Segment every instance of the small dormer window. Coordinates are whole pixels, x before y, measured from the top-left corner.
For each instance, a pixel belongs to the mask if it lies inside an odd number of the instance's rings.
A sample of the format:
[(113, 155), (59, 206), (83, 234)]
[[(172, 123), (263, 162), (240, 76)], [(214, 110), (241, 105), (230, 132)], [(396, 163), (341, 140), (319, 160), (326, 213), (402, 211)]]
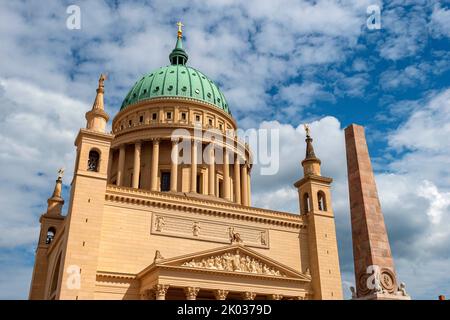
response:
[(197, 87), (197, 89), (195, 89), (195, 93), (198, 94), (200, 93), (200, 91)]

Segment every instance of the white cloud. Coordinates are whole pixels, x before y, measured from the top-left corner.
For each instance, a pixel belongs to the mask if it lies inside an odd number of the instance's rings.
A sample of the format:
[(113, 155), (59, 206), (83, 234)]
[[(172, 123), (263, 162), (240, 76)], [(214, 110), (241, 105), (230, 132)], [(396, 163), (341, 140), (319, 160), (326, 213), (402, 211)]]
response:
[(427, 211), (427, 215), (429, 216), (430, 220), (433, 224), (437, 224), (441, 222), (442, 216), (446, 213), (444, 209), (447, 209), (450, 204), (450, 192), (446, 193), (441, 193), (435, 185), (431, 181), (424, 180), (422, 185), (420, 185), (418, 191), (418, 195), (423, 197), (429, 200), (430, 205)]
[(78, 129), (83, 125), (85, 112), (90, 109), (88, 105), (61, 94), (42, 89), (34, 84), (13, 78), (8, 79), (0, 78), (0, 103), (2, 107), (2, 117), (0, 121), (0, 164), (2, 168), (2, 176), (0, 204), (2, 208), (2, 222), (0, 226), (0, 247), (11, 247), (23, 245), (30, 245), (36, 241), (39, 228), (37, 224), (38, 214), (45, 210), (45, 201), (51, 194), (56, 176), (56, 169), (60, 167), (67, 167), (65, 180), (66, 185), (70, 181), (73, 168), (74, 150), (73, 143)]
[(450, 31), (449, 27), (450, 23), (450, 9), (442, 8), (438, 3), (433, 9), (433, 13), (432, 11), (430, 26), (435, 35), (439, 36), (443, 36), (450, 37)]

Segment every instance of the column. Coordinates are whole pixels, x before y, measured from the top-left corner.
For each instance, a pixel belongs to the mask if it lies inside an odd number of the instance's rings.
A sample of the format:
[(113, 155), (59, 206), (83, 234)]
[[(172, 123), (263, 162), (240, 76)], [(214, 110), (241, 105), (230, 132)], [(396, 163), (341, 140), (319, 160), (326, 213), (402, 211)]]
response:
[(224, 190), (224, 198), (227, 200), (231, 200), (230, 191), (230, 182), (229, 163), (229, 158), (228, 149), (224, 147), (223, 158), (223, 170)]
[(111, 170), (113, 161), (113, 157), (114, 149), (110, 149), (109, 154), (107, 174), (108, 178), (107, 182), (110, 183), (111, 183)]
[(153, 142), (152, 160), (151, 167), (151, 191), (158, 191), (157, 178), (158, 174), (159, 160), (159, 139), (154, 139)]
[(140, 165), (141, 151), (141, 142), (136, 142), (135, 144), (134, 157), (133, 177), (132, 186), (134, 188), (139, 188), (140, 169), (141, 163)]
[(245, 300), (254, 300), (254, 299), (256, 295), (255, 293), (251, 292), (243, 292), (242, 295), (242, 299)]
[(214, 196), (215, 194), (215, 186), (216, 182), (215, 175), (215, 156), (214, 143), (210, 143), (209, 157), (209, 161), (208, 176), (209, 174), (208, 181), (209, 181), (208, 194)]
[(178, 146), (178, 140), (172, 140), (171, 164), (171, 174), (170, 187), (170, 191), (175, 192), (177, 192), (177, 188), (178, 168), (178, 153), (179, 155)]
[(197, 142), (194, 138), (192, 141), (191, 148), (191, 175), (190, 192), (196, 192), (197, 190)]
[(247, 165), (245, 162), (242, 166), (241, 176), (242, 188), (241, 186), (242, 192), (242, 197), (241, 195), (242, 201), (242, 205), (247, 206), (248, 206), (248, 182)]
[(239, 204), (241, 204), (241, 191), (240, 184), (241, 186), (240, 175), (240, 163), (239, 156), (240, 155), (236, 154), (236, 158), (234, 164), (234, 178), (235, 198), (235, 202)]
[(155, 295), (155, 299), (158, 300), (165, 300), (165, 296), (169, 287), (170, 286), (166, 285), (159, 284), (154, 286)]
[(199, 291), (199, 288), (193, 287), (187, 287), (183, 289), (186, 295), (186, 299), (189, 300), (196, 300), (196, 297)]
[(247, 194), (248, 202), (248, 206), (251, 206), (251, 183), (250, 166), (247, 171)]
[(125, 161), (125, 145), (121, 145), (120, 148), (119, 153), (119, 157), (117, 175), (117, 184), (118, 186), (122, 186), (123, 184), (123, 180)]
[(217, 301), (218, 300), (226, 300), (227, 294), (228, 296), (229, 291), (220, 289), (214, 291), (214, 295)]

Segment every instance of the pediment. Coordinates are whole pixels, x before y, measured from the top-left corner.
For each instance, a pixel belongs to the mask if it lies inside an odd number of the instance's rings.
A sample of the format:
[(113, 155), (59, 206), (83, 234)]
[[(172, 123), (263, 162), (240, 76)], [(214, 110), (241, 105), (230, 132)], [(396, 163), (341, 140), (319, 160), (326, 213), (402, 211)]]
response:
[(312, 278), (307, 274), (300, 273), (295, 270), (259, 253), (240, 244), (235, 244), (224, 247), (195, 253), (169, 259), (163, 259), (155, 262), (156, 266), (162, 266), (201, 270), (215, 272), (226, 272), (247, 275), (263, 276), (281, 278), (293, 278), (308, 281)]

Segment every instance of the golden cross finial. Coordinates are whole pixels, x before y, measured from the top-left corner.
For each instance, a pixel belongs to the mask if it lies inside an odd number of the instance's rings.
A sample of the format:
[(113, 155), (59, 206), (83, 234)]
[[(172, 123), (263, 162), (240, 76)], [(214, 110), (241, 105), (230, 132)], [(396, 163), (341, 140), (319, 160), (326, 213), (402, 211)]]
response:
[(180, 21), (175, 24), (178, 26), (178, 38), (181, 38), (182, 36), (182, 27), (184, 26)]
[(310, 135), (310, 128), (308, 124), (304, 124), (304, 129), (306, 133), (306, 136), (309, 137)]

